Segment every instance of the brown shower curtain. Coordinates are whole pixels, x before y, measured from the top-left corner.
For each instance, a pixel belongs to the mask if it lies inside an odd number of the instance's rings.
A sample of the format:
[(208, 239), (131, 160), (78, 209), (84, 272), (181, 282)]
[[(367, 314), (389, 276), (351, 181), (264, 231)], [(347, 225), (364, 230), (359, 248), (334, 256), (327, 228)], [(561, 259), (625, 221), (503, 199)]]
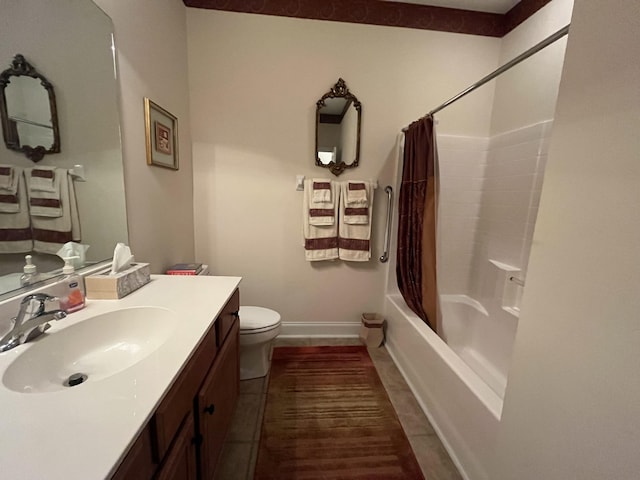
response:
[(411, 124), (405, 134), (405, 139), (402, 180), (399, 197), (399, 224), (396, 274), (400, 291), (408, 306), (437, 333), (438, 322), (438, 302), (436, 276), (436, 203), (437, 185), (436, 170), (437, 154), (434, 133), (434, 120), (432, 116), (427, 116)]

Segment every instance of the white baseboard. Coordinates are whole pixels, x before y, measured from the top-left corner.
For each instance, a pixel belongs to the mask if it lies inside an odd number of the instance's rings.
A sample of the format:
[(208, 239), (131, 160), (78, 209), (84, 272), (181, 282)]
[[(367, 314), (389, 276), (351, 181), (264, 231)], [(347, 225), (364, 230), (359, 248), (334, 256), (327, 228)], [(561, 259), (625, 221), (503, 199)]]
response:
[(281, 325), (281, 331), (278, 337), (314, 337), (318, 338), (325, 337), (358, 337), (361, 324), (360, 322), (332, 322), (328, 323), (296, 322), (283, 322)]

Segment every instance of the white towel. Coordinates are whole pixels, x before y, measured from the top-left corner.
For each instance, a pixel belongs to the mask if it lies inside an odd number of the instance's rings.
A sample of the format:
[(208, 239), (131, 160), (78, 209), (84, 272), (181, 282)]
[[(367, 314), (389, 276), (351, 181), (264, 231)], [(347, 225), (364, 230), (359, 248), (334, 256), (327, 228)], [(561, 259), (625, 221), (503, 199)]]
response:
[[(347, 199), (351, 193), (353, 202), (345, 202), (344, 212), (342, 214), (345, 224), (354, 225), (365, 225), (369, 223), (370, 218), (369, 211), (367, 190), (368, 186), (372, 188), (370, 182), (358, 181), (350, 181), (341, 183), (342, 194), (342, 198)], [(362, 199), (367, 200), (362, 204)]]
[(16, 194), (18, 201), (18, 211), (11, 213), (0, 212), (0, 253), (27, 253), (33, 250), (33, 246), (31, 226), (27, 201), (26, 184), (22, 169), (18, 167), (14, 167), (14, 174), (17, 183)]
[(5, 213), (14, 214), (20, 212), (20, 200), (18, 195), (16, 191), (16, 194), (0, 193), (0, 213)]
[[(304, 194), (308, 199), (309, 208), (308, 212), (309, 220), (309, 224), (314, 226), (331, 225), (337, 224), (336, 216), (337, 208), (336, 210), (337, 203), (334, 201), (335, 197), (333, 190), (337, 189), (338, 185), (330, 180), (320, 179), (314, 179), (310, 181), (305, 181), (305, 190)], [(315, 201), (317, 191), (323, 193), (317, 197), (327, 198), (330, 200), (322, 201)], [(322, 184), (321, 188), (315, 188), (318, 183)]]
[(17, 187), (18, 180), (18, 176), (14, 173), (14, 167), (10, 165), (0, 165), (0, 193), (4, 193), (8, 192), (13, 195), (15, 195)]
[(327, 179), (318, 178), (314, 178), (312, 184), (313, 182), (313, 187), (312, 204), (321, 203), (331, 203), (332, 199), (331, 192), (331, 181)]
[(315, 225), (311, 223), (310, 208), (313, 186), (313, 180), (304, 180), (303, 209), (303, 233), (305, 253), (305, 259), (309, 261), (334, 260), (338, 258), (338, 223), (335, 219), (338, 213), (340, 191), (337, 182), (332, 182), (331, 194), (333, 201), (333, 212), (334, 223), (325, 225)]
[(364, 206), (368, 205), (369, 201), (367, 195), (367, 187), (368, 182), (358, 181), (348, 181), (347, 186), (345, 200), (345, 204), (348, 206), (352, 206), (359, 205)]
[[(22, 169), (15, 168), (12, 166), (4, 165), (0, 165), (0, 213), (16, 213), (20, 211), (20, 201), (18, 195), (18, 185), (19, 179), (22, 175)], [(24, 196), (24, 188), (22, 193)]]
[(30, 191), (50, 192), (59, 194), (59, 190), (56, 184), (56, 167), (40, 166), (31, 170), (28, 180), (28, 187)]
[[(373, 202), (374, 185), (370, 182), (353, 182), (364, 185), (364, 190), (368, 203), (363, 206), (357, 208), (345, 206), (346, 201), (340, 202), (339, 229), (339, 258), (346, 261), (368, 261), (371, 257), (371, 221)], [(344, 182), (341, 184), (342, 194), (342, 198), (346, 199), (349, 189), (350, 182)], [(357, 211), (351, 216), (354, 222), (348, 224), (346, 212), (348, 208), (353, 208)]]
[(34, 244), (34, 251), (44, 253), (56, 254), (63, 244), (70, 241), (81, 242), (80, 220), (74, 186), (73, 179), (66, 169), (57, 169), (56, 173), (56, 177), (60, 177), (60, 198), (62, 213), (60, 217), (31, 216)]
[(344, 223), (350, 225), (367, 225), (370, 219), (368, 207), (345, 207), (344, 216)]
[[(58, 218), (63, 216), (62, 196), (61, 193), (63, 183), (67, 183), (67, 169), (46, 168), (46, 169), (38, 167), (29, 169), (26, 172), (27, 185), (29, 196), (29, 206), (31, 217), (49, 217)], [(50, 182), (52, 186), (52, 190), (45, 190), (46, 186)]]

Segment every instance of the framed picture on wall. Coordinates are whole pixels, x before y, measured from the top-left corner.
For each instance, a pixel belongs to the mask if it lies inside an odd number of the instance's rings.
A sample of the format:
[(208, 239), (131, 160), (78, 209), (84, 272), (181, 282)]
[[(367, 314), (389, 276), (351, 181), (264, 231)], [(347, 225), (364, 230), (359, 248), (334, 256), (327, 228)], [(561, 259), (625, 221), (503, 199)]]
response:
[(178, 146), (178, 121), (176, 117), (146, 97), (144, 99), (145, 121), (145, 136), (146, 144), (147, 164), (172, 169), (177, 171), (179, 167)]

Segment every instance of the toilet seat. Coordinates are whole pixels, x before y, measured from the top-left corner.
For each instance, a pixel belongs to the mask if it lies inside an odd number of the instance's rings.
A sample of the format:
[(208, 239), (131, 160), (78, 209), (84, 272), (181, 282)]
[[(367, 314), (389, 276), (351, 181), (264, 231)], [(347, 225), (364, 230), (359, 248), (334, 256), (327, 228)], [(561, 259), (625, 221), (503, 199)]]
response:
[(244, 335), (257, 334), (267, 332), (277, 328), (281, 322), (281, 318), (280, 314), (268, 308), (253, 306), (241, 306), (239, 310), (240, 324), (240, 335)]

